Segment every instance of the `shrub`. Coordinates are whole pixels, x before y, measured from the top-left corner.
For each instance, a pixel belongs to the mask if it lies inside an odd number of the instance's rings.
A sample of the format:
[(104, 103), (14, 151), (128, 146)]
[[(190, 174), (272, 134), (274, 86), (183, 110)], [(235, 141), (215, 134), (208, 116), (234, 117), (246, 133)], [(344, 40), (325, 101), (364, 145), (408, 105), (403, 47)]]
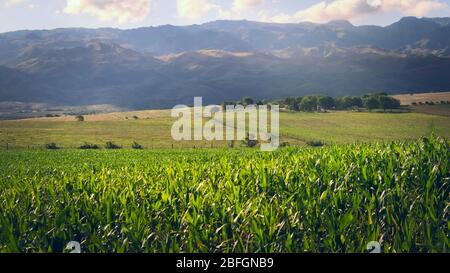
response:
[(140, 150), (143, 149), (143, 146), (138, 143), (135, 141), (134, 141), (132, 145), (132, 149)]
[(99, 146), (95, 144), (92, 144), (86, 143), (84, 144), (78, 148), (81, 149), (88, 150), (91, 149), (99, 149)]
[(323, 141), (319, 140), (310, 140), (312, 141), (307, 141), (307, 143), (305, 143), (309, 146), (314, 147), (319, 147), (326, 146), (326, 145)]
[(46, 149), (51, 150), (56, 150), (60, 149), (57, 145), (56, 143), (50, 143), (45, 145), (46, 147)]
[(107, 142), (106, 143), (105, 148), (108, 149), (121, 149), (121, 147), (110, 141), (109, 141)]
[(247, 147), (252, 148), (258, 145), (258, 141), (257, 140), (253, 140), (252, 138), (248, 133), (244, 141), (243, 140), (243, 144)]
[(288, 142), (282, 142), (279, 146), (280, 148), (289, 147), (290, 145), (290, 143)]

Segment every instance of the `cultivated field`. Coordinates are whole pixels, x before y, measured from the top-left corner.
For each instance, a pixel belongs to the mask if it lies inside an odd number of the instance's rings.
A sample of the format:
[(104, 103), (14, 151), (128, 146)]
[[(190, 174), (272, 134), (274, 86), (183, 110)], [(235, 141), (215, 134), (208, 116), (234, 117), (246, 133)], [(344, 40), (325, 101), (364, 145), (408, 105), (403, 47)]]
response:
[(448, 104), (442, 105), (444, 104), (436, 105), (428, 105), (424, 104), (426, 105), (414, 105), (407, 107), (412, 111), (416, 113), (419, 113), (431, 115), (436, 115), (450, 117), (450, 104)]
[(399, 100), (400, 100), (401, 104), (407, 106), (407, 105), (411, 105), (414, 103), (427, 103), (425, 102), (441, 103), (442, 101), (446, 102), (450, 101), (450, 92), (440, 92), (438, 93), (419, 93), (411, 95), (411, 94), (398, 95), (394, 96), (393, 97)]
[[(5, 148), (7, 142), (10, 148), (18, 147), (23, 148), (42, 148), (45, 144), (53, 142), (64, 148), (76, 148), (86, 142), (103, 145), (108, 141), (112, 141), (126, 148), (130, 148), (132, 142), (136, 141), (146, 148), (174, 148), (213, 147), (227, 147), (227, 143), (223, 141), (209, 142), (174, 142), (170, 134), (171, 126), (175, 120), (171, 118), (169, 111), (142, 111), (140, 112), (116, 113), (100, 115), (85, 116), (86, 122), (77, 122), (74, 117), (47, 118), (11, 121), (0, 121), (0, 142), (1, 148)], [(437, 135), (450, 138), (450, 117), (417, 113), (404, 113), (400, 114), (382, 113), (364, 113), (339, 111), (328, 113), (281, 113), (280, 120), (282, 142), (288, 142), (293, 145), (303, 145), (309, 141), (320, 140), (327, 143), (345, 144), (359, 142), (385, 141), (411, 139), (416, 139), (422, 136), (428, 136), (433, 132)]]
[[(287, 141), (292, 147), (282, 148), (272, 153), (241, 147), (227, 148), (227, 142), (174, 142), (169, 132), (174, 121), (168, 111), (142, 111), (86, 116), (84, 122), (77, 122), (73, 116), (9, 121), (0, 121), (0, 248), (0, 252), (63, 252), (68, 241), (80, 241), (84, 252), (359, 252), (365, 252), (369, 241), (381, 241), (384, 252), (448, 252), (449, 246), (450, 167), (449, 158), (450, 117), (443, 115), (412, 113), (331, 112), (327, 113), (280, 113), (282, 142)], [(105, 141), (112, 141), (127, 149), (87, 151), (75, 149), (86, 142), (104, 147)], [(317, 148), (304, 147), (311, 141), (324, 141), (327, 147)], [(44, 145), (53, 141), (64, 150), (46, 151)], [(132, 141), (138, 141), (147, 150), (130, 150)], [(440, 137), (421, 138), (433, 134)]]
[(67, 242), (75, 240), (81, 242), (83, 252), (260, 252), (365, 252), (369, 241), (380, 241), (384, 252), (449, 252), (449, 218), (450, 170), (448, 141), (432, 138), (409, 142), (331, 146), (323, 148), (285, 148), (272, 153), (243, 149), (228, 150), (88, 151), (71, 150), (55, 151), (0, 151), (0, 252), (62, 252)]

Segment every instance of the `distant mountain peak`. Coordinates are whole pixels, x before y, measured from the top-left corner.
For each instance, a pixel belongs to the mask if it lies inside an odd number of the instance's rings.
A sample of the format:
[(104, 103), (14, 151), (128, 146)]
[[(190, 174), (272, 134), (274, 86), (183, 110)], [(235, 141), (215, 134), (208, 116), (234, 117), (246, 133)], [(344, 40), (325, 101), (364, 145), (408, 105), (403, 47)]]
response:
[(430, 20), (426, 18), (419, 18), (412, 16), (402, 17), (398, 22), (393, 23), (391, 26), (394, 26), (399, 25), (409, 27), (421, 24), (427, 25), (426, 24), (430, 25), (431, 24), (437, 24), (432, 20)]
[(402, 17), (399, 21), (400, 22), (409, 22), (420, 21), (423, 19), (413, 16), (404, 16), (406, 17)]
[(352, 23), (347, 20), (332, 20), (325, 24), (328, 26), (343, 28), (351, 28), (355, 27)]
[(318, 92), (331, 96), (356, 95), (375, 90), (400, 92), (443, 90), (450, 90), (450, 79), (447, 74), (450, 66), (450, 18), (424, 18), (407, 17), (387, 27), (355, 26), (345, 20), (337, 20), (322, 24), (304, 22), (284, 24), (239, 20), (241, 21), (222, 20), (198, 25), (177, 26), (169, 25), (122, 30), (118, 29), (85, 29), (75, 28), (35, 31), (20, 31), (0, 34), (0, 101), (28, 101), (76, 105), (85, 104), (113, 104), (129, 108), (168, 107), (181, 103), (191, 103), (193, 96), (203, 96), (208, 103), (219, 103), (225, 100), (235, 100), (248, 96), (258, 99), (278, 97), (299, 96)]
[(434, 18), (423, 18), (429, 21), (431, 21), (438, 24), (442, 26), (450, 26), (450, 18), (448, 17), (438, 17)]

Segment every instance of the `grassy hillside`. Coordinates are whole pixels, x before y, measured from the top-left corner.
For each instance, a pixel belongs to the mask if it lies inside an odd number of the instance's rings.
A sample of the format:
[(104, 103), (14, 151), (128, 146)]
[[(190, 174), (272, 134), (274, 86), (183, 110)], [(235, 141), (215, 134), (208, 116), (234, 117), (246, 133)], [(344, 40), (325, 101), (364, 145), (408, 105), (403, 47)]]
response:
[[(77, 122), (74, 117), (47, 118), (11, 121), (0, 121), (0, 144), (3, 149), (8, 142), (10, 147), (41, 147), (47, 143), (54, 142), (65, 148), (75, 148), (86, 142), (102, 145), (107, 141), (112, 141), (125, 147), (129, 147), (134, 140), (148, 148), (185, 147), (226, 147), (226, 142), (174, 142), (171, 137), (170, 130), (174, 120), (170, 116), (170, 111), (142, 111), (140, 112), (114, 113), (110, 114), (86, 116), (86, 122)], [(281, 130), (282, 140), (294, 144), (303, 145), (306, 141), (319, 140), (329, 143), (346, 143), (412, 139), (435, 132), (439, 136), (450, 138), (450, 117), (413, 113), (392, 114), (376, 113), (334, 112), (330, 113), (281, 113)]]

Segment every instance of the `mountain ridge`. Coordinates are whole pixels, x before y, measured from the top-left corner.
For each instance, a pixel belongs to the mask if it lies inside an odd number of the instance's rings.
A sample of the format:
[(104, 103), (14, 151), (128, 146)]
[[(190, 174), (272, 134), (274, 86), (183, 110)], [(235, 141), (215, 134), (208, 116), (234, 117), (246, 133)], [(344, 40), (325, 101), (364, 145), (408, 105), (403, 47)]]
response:
[(171, 25), (124, 30), (108, 28), (90, 29), (83, 28), (9, 32), (0, 34), (0, 74), (0, 101), (38, 102), (69, 105), (108, 104), (137, 109), (150, 108), (166, 108), (181, 103), (192, 103), (193, 96), (203, 96), (206, 103), (214, 103), (249, 96), (256, 98), (273, 98), (287, 96), (300, 96), (313, 93), (328, 95), (359, 95), (366, 92), (381, 91), (389, 93), (440, 91), (450, 90), (450, 47), (450, 18), (419, 18), (407, 17), (386, 27), (368, 26), (355, 26), (347, 21), (334, 21), (324, 24), (303, 23), (293, 24), (264, 23), (249, 21), (216, 21), (198, 25), (180, 27)]

